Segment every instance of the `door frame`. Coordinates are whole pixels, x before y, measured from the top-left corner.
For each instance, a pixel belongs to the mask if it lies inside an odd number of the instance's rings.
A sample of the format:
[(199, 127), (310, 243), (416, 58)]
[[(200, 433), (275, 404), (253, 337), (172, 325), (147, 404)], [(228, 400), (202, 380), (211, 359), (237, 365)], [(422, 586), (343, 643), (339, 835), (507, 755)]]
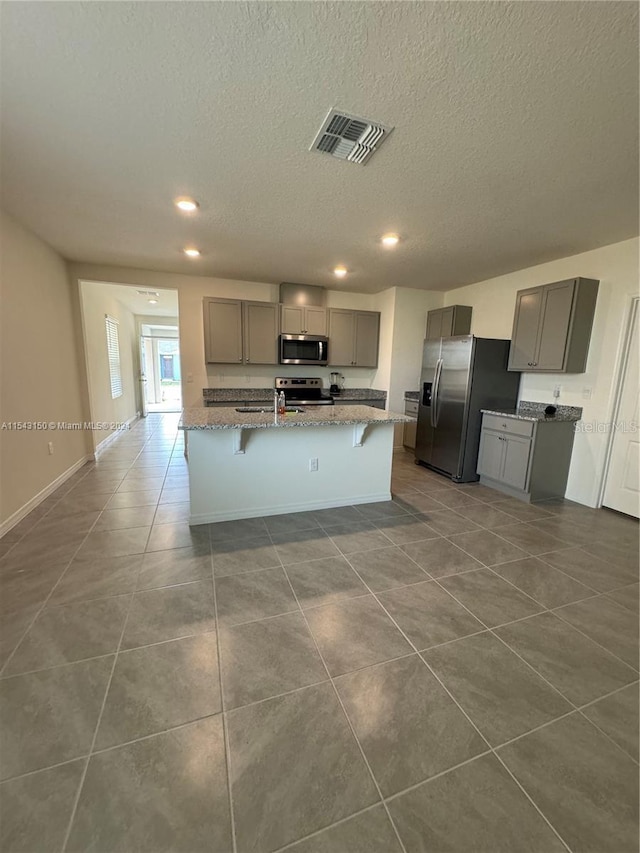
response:
[[(610, 422), (612, 426), (616, 421), (620, 409), (623, 390), (629, 360), (631, 353), (631, 342), (634, 320), (637, 313), (640, 323), (640, 295), (637, 291), (626, 294), (626, 299), (624, 332), (616, 354), (614, 373), (614, 391)], [(610, 469), (615, 433), (613, 427), (609, 433), (602, 476), (598, 493), (597, 507), (602, 508), (607, 480)]]

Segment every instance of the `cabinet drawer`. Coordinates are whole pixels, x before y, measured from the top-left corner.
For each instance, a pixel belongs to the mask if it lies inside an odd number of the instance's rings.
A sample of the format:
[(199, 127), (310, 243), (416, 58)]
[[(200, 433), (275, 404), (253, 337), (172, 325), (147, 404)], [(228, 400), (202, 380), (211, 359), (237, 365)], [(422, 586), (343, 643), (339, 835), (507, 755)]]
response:
[(405, 400), (405, 415), (417, 417), (419, 408), (419, 402), (411, 400)]
[(484, 414), (482, 424), (484, 429), (490, 429), (503, 432), (507, 432), (526, 437), (531, 437), (533, 433), (534, 422), (521, 420), (510, 417)]

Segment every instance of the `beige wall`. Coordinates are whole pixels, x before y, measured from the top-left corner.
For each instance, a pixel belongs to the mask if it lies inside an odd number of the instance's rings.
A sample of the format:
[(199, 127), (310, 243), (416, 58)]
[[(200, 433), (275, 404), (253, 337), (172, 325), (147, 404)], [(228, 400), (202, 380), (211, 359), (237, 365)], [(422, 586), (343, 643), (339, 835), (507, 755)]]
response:
[[(2, 291), (1, 344), (0, 417), (2, 422), (24, 421), (35, 422), (82, 422), (85, 418), (82, 384), (83, 369), (80, 342), (77, 336), (78, 310), (75, 285), (70, 284), (65, 263), (57, 253), (7, 215), (2, 213), (0, 224), (0, 279)], [(76, 431), (15, 431), (1, 430), (0, 435), (0, 522), (4, 522), (87, 454), (85, 433)], [(55, 448), (52, 456), (47, 450), (50, 440)]]
[(531, 401), (552, 403), (554, 386), (561, 385), (560, 404), (582, 406), (584, 423), (593, 426), (594, 432), (577, 432), (575, 439), (567, 493), (568, 498), (593, 506), (597, 505), (606, 462), (609, 434), (598, 430), (612, 418), (616, 380), (623, 338), (632, 296), (638, 293), (638, 256), (640, 242), (637, 238), (450, 291), (445, 294), (444, 305), (461, 304), (473, 306), (472, 333), (480, 337), (511, 338), (512, 326), (517, 291), (524, 288), (579, 276), (598, 279), (600, 284), (586, 372), (581, 374), (523, 374), (519, 398)]
[(428, 311), (443, 306), (443, 296), (442, 292), (426, 291), (404, 288), (396, 288), (393, 339), (389, 388), (389, 408), (393, 411), (404, 412), (404, 395), (406, 391), (418, 390), (422, 363), (422, 356), (426, 327), (426, 319)]
[[(138, 336), (136, 318), (130, 310), (114, 297), (113, 290), (109, 285), (84, 282), (80, 287), (80, 292), (90, 404), (91, 419), (93, 423), (122, 424), (132, 419), (140, 412)], [(111, 398), (109, 365), (106, 339), (105, 314), (118, 321), (118, 330), (123, 394), (117, 398)], [(118, 428), (110, 427), (92, 430), (91, 439), (95, 448)]]

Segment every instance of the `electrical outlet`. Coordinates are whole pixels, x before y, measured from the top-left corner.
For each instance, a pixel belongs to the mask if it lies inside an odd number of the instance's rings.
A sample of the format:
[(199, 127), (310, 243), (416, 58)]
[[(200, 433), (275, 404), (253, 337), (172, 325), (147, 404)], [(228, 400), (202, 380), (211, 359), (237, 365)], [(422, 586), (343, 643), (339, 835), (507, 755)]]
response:
[(582, 399), (586, 400), (590, 400), (592, 396), (592, 388), (588, 387), (584, 387), (582, 390)]
[(192, 373), (188, 373), (187, 376), (187, 383), (193, 383), (194, 379), (193, 380), (193, 375)]
[(53, 455), (54, 453), (54, 447), (53, 442), (48, 442), (48, 451), (49, 455)]
[(559, 398), (561, 393), (561, 385), (556, 385), (554, 388), (553, 395), (555, 399)]
[(310, 458), (309, 461), (309, 471), (312, 472), (317, 472), (318, 470), (318, 458)]

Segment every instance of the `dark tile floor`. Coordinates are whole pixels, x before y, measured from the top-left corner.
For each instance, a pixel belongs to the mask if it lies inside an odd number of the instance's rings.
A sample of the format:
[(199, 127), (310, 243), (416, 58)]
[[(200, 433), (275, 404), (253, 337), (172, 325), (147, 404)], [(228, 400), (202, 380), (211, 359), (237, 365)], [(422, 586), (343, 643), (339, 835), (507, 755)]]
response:
[(560, 500), (531, 507), (476, 484), (457, 486), (415, 465), (408, 453), (395, 454), (392, 502), (188, 528), (187, 468), (175, 416), (150, 415), (66, 483), (0, 541), (2, 639), (1, 706), (1, 845), (2, 853), (72, 851), (259, 853), (287, 848), (298, 853), (555, 853), (625, 853), (637, 850), (638, 748), (638, 524), (628, 518)]

